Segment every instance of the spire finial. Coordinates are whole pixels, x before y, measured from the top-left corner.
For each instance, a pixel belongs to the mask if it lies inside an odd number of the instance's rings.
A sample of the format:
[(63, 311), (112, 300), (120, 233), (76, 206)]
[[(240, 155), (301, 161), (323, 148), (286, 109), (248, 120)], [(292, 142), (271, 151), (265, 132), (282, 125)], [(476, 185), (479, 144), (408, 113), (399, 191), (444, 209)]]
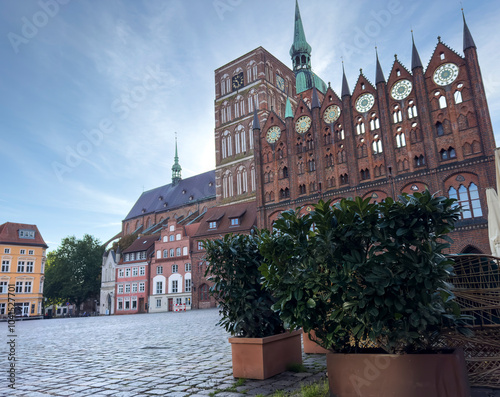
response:
[(346, 96), (350, 96), (350, 92), (346, 76), (345, 71), (343, 59), (342, 60), (342, 69), (343, 75), (342, 86), (342, 90), (341, 95), (342, 97)]
[(422, 63), (418, 52), (416, 47), (414, 39), (413, 30), (411, 30), (412, 42), (412, 70), (418, 67), (422, 67)]
[(377, 46), (375, 46), (376, 56), (376, 79), (375, 84), (384, 83), (386, 82), (385, 79), (379, 60)]
[(181, 171), (182, 169), (179, 163), (178, 153), (177, 144), (177, 132), (175, 132), (175, 150), (174, 163), (172, 167), (172, 185), (176, 185), (180, 182), (181, 178)]
[(467, 25), (463, 8), (462, 6), (462, 13), (464, 26), (463, 35), (463, 49), (464, 51), (469, 48), (476, 48), (474, 41)]

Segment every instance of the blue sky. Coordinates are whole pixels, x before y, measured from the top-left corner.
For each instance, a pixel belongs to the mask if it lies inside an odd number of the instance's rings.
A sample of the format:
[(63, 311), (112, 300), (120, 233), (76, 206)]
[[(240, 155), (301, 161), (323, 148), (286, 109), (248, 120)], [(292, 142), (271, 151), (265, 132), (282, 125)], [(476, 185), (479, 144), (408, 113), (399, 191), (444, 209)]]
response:
[[(105, 242), (120, 230), (121, 222), (142, 192), (170, 182), (174, 151), (174, 136), (178, 133), (179, 156), (184, 178), (214, 168), (214, 69), (261, 45), (288, 65), (292, 65), (288, 53), (293, 36), (294, 0), (232, 0), (40, 0), (0, 1), (0, 119), (0, 224), (6, 221), (37, 224), (50, 249), (56, 249), (63, 237), (88, 233)], [(463, 27), (459, 1), (404, 0), (343, 2), (322, 0), (301, 0), (300, 7), (307, 40), (312, 45), (312, 69), (340, 93), (342, 56), (350, 86), (354, 86), (361, 69), (373, 82), (375, 73), (375, 44), (385, 75), (389, 72), (396, 55), (409, 68), (411, 64), (411, 28), (423, 63), (427, 65), (439, 35), (442, 41), (461, 54)], [(477, 46), (497, 143), (500, 139), (500, 79), (497, 69), (500, 61), (498, 20), (500, 16), (500, 3), (493, 0), (476, 1), (463, 0), (467, 21)]]

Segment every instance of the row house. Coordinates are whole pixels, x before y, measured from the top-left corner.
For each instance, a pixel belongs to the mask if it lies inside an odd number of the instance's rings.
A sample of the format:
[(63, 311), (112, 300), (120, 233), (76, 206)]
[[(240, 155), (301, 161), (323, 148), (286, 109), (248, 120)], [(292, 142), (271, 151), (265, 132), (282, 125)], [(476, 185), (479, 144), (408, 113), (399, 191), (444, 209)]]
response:
[(115, 298), (115, 314), (134, 314), (147, 312), (148, 308), (148, 294), (150, 282), (151, 264), (155, 243), (160, 237), (159, 233), (140, 237), (133, 242), (128, 248), (124, 250), (121, 258), (116, 267)]

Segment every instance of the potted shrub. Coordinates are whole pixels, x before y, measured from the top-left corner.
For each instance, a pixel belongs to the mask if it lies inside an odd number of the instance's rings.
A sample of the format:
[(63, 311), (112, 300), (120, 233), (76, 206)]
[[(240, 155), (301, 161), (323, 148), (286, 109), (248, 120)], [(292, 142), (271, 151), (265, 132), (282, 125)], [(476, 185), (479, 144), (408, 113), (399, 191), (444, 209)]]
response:
[(453, 329), (460, 329), (460, 317), (458, 305), (453, 301), (452, 286), (447, 282), (453, 270), (453, 262), (441, 253), (449, 246), (447, 233), (452, 229), (460, 211), (452, 199), (431, 195), (428, 191), (411, 196), (403, 195), (397, 202), (389, 198), (382, 203), (370, 203), (368, 199), (342, 200), (332, 206), (330, 202), (319, 202), (311, 213), (301, 216), (298, 211), (286, 211), (274, 224), (273, 232), (260, 231), (260, 248), (265, 260), (261, 268), (267, 287), (272, 289), (277, 301), (273, 307), (279, 311), (286, 327), (302, 327), (305, 333), (314, 330), (321, 346), (332, 351), (326, 355), (331, 394), (339, 397), (352, 396), (469, 396), (465, 362), (460, 352), (446, 350), (433, 354), (443, 334)]
[(255, 235), (235, 235), (227, 234), (223, 239), (203, 241), (206, 252), (207, 267), (206, 274), (213, 283), (210, 292), (218, 301), (221, 317), (220, 323), (233, 337), (229, 338), (232, 351), (233, 377), (241, 378), (265, 379), (285, 371), (290, 364), (302, 364), (301, 345), (300, 341), (301, 331), (286, 332), (278, 314), (271, 308), (275, 301), (274, 297), (262, 284), (262, 275), (258, 269), (262, 261)]

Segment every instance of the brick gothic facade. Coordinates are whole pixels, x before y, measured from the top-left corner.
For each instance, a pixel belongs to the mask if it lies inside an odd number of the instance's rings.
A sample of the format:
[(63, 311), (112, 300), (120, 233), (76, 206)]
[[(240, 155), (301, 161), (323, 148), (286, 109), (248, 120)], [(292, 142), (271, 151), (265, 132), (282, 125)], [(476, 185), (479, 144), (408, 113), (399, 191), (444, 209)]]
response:
[(290, 51), (294, 68), (293, 72), (261, 47), (215, 70), (216, 97), (215, 101), (216, 181), (218, 205), (256, 199), (258, 227), (269, 228), (282, 210), (301, 207), (306, 210), (320, 199), (333, 201), (353, 196), (370, 197), (376, 201), (426, 189), (458, 199), (465, 211), (452, 237), (455, 241), (451, 252), (471, 251), (489, 253), (485, 188), (495, 185), (494, 154), (495, 143), (475, 44), (464, 19), (464, 55), (459, 55), (439, 39), (427, 67), (423, 67), (416, 46), (413, 42), (411, 69), (407, 68), (396, 58), (386, 79), (377, 58), (375, 85), (361, 72), (351, 92), (344, 72), (341, 95), (326, 86), (310, 69), (310, 46), (306, 43), (299, 12), (297, 8), (294, 42)]

